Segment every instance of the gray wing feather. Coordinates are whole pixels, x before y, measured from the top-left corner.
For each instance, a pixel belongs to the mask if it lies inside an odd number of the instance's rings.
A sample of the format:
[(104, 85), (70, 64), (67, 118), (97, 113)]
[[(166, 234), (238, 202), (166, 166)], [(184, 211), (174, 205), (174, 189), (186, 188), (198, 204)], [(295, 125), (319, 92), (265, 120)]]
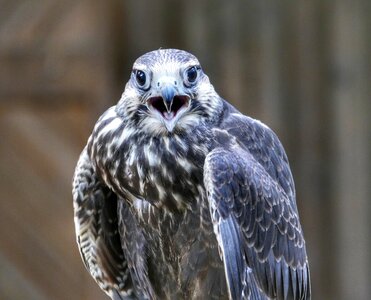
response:
[[(268, 168), (269, 156), (260, 163), (247, 148), (264, 147), (264, 145), (240, 145), (233, 136), (229, 136), (228, 132), (223, 130), (222, 138), (216, 136), (216, 140), (220, 139), (220, 147), (215, 148), (206, 158), (204, 169), (205, 174), (204, 178), (208, 196), (214, 228), (222, 251), (232, 251), (238, 255), (243, 254), (245, 261), (245, 268), (251, 268), (256, 282), (246, 275), (243, 284), (252, 286), (256, 295), (252, 299), (264, 299), (264, 295), (276, 299), (310, 299), (310, 291), (309, 270), (304, 240), (295, 203), (292, 179), (289, 171), (288, 180), (274, 178), (273, 174), (278, 174), (273, 168)], [(227, 269), (227, 279), (230, 289), (234, 286), (239, 288), (242, 295), (243, 289), (238, 283), (232, 283), (241, 280), (241, 275), (234, 274)], [(225, 239), (229, 238), (221, 232), (238, 230), (238, 234), (232, 234), (233, 238), (238, 237), (239, 241), (232, 242), (238, 249), (225, 247)], [(231, 264), (230, 269), (234, 269), (230, 254), (224, 255), (225, 264)], [(260, 150), (256, 148), (256, 153), (262, 153), (269, 150)], [(277, 163), (284, 164), (276, 155)], [(287, 182), (283, 187), (281, 181)], [(238, 295), (232, 299), (239, 299)], [(280, 153), (284, 153), (282, 148)], [(253, 286), (257, 283), (258, 287)], [(235, 294), (235, 290), (231, 294)]]
[(113, 299), (132, 299), (132, 283), (129, 270), (121, 246), (120, 237), (118, 231), (117, 208), (117, 196), (107, 188), (99, 179), (96, 175), (85, 148), (79, 159), (75, 172), (73, 182), (74, 217), (77, 241), (82, 258), (85, 265), (91, 275), (102, 289)]
[(222, 250), (223, 260), (225, 262), (225, 266), (227, 277), (228, 285), (230, 289), (231, 299), (239, 299), (241, 292), (243, 289), (242, 285), (244, 281), (245, 270), (243, 258), (241, 250), (241, 240), (238, 234), (240, 234), (235, 221), (232, 217), (228, 217), (219, 221), (219, 225), (220, 237), (222, 246)]

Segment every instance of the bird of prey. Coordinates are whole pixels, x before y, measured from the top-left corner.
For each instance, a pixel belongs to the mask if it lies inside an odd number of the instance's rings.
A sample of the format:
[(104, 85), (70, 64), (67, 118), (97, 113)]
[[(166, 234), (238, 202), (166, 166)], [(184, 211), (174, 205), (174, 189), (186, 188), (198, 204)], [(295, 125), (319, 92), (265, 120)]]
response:
[(161, 49), (144, 54), (135, 61), (131, 75), (120, 100), (99, 118), (78, 161), (73, 181), (74, 218), (78, 245), (84, 264), (99, 286), (113, 299), (310, 299), (310, 279), (308, 261), (296, 203), (294, 183), (286, 154), (277, 136), (264, 123), (244, 115), (217, 94), (196, 57), (185, 51), (173, 49)]

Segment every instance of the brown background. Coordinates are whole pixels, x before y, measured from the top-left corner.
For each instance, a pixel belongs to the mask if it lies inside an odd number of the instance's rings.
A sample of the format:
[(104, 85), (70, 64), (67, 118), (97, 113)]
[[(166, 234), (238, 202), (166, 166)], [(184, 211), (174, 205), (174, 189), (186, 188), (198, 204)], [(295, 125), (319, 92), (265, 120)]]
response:
[(371, 2), (366, 0), (344, 1), (218, 1), (212, 0), (112, 1), (64, 1), (0, 0), (0, 299), (106, 299), (84, 269), (75, 244), (71, 192), (71, 177), (79, 154), (97, 117), (108, 107), (118, 100), (130, 73), (130, 67), (134, 59), (148, 50), (172, 47), (188, 50), (197, 56), (220, 94), (246, 113), (265, 122), (277, 132), (287, 150), (296, 182), (298, 204), (305, 233), (311, 266), (314, 299), (369, 299), (371, 292), (371, 198), (371, 71)]

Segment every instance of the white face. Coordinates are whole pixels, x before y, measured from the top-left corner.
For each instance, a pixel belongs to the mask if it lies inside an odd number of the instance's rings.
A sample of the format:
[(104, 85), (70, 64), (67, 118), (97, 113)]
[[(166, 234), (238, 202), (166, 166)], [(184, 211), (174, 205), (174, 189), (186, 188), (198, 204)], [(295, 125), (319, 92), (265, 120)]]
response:
[(124, 107), (127, 116), (137, 114), (140, 119), (140, 124), (144, 130), (159, 134), (166, 134), (174, 132), (196, 124), (201, 120), (208, 108), (205, 102), (208, 101), (210, 95), (216, 95), (214, 90), (209, 81), (207, 76), (204, 74), (198, 61), (194, 56), (184, 51), (168, 49), (170, 50), (159, 50), (148, 53), (139, 58), (134, 64), (132, 74), (119, 105)]

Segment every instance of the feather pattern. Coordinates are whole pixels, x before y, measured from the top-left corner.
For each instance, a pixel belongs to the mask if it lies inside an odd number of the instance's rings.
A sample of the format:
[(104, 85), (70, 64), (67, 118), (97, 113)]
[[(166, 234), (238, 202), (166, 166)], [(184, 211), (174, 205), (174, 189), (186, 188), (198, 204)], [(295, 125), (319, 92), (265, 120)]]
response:
[[(180, 50), (162, 49), (144, 54), (134, 63), (132, 75), (119, 102), (110, 108), (99, 118), (77, 164), (73, 182), (73, 194), (77, 242), (85, 265), (99, 286), (113, 299), (248, 299), (253, 300), (282, 299), (310, 299), (310, 278), (304, 239), (296, 205), (294, 183), (286, 154), (276, 135), (263, 123), (243, 115), (217, 94), (195, 56)], [(136, 75), (140, 71), (140, 82)], [(166, 99), (173, 94), (174, 99)]]
[(114, 299), (130, 299), (133, 294), (133, 287), (126, 260), (121, 247), (120, 238), (118, 231), (117, 210), (117, 196), (113, 193), (98, 179), (85, 149), (84, 148), (76, 168), (73, 184), (74, 212), (75, 225), (78, 245), (84, 264), (100, 287), (110, 296)]
[[(276, 299), (310, 299), (310, 293), (309, 270), (304, 240), (295, 203), (292, 177), (285, 154), (276, 136), (266, 127), (260, 123), (232, 112), (224, 121), (220, 129), (214, 130), (216, 146), (207, 156), (204, 168), (205, 172), (204, 179), (216, 235), (224, 239), (223, 232), (227, 226), (229, 231), (237, 231), (237, 233), (228, 235), (231, 240), (239, 239), (233, 243), (241, 245), (236, 250), (225, 247), (225, 242), (218, 242), (224, 251), (235, 253), (233, 257), (243, 255), (245, 259), (245, 268), (250, 268), (259, 287), (268, 297)], [(233, 272), (228, 282), (242, 281), (239, 275)], [(259, 147), (259, 139), (264, 141)], [(228, 263), (234, 265), (233, 260)], [(236, 300), (240, 297), (231, 297)], [(246, 134), (245, 138), (240, 133)], [(243, 292), (240, 286), (240, 294)]]

